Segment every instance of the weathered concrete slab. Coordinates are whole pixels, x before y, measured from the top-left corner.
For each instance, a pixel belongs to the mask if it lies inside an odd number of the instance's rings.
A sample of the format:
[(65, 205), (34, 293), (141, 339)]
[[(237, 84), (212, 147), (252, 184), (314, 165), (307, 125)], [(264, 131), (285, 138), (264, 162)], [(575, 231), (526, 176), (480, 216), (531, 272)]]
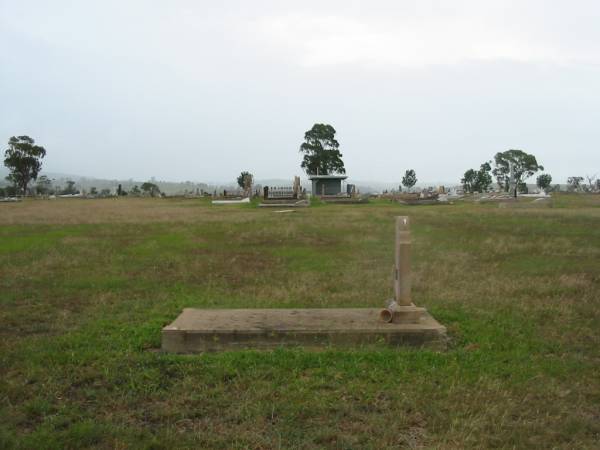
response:
[(287, 346), (320, 347), (329, 346), (338, 347), (355, 348), (367, 345), (383, 344), (396, 347), (403, 346), (430, 347), (436, 349), (446, 349), (446, 329), (425, 311), (419, 323), (384, 323), (379, 320), (380, 309), (363, 308), (357, 309), (346, 308), (340, 309), (198, 309), (186, 308), (175, 321), (162, 329), (162, 349), (169, 352), (186, 353), (247, 349), (270, 349)]

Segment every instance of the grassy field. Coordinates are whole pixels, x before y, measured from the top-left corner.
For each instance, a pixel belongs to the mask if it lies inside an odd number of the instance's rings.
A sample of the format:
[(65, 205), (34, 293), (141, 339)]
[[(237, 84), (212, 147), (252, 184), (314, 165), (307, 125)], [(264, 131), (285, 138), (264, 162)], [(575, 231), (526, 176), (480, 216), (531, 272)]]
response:
[[(500, 208), (495, 204), (458, 203), (454, 205), (409, 207), (383, 202), (360, 205), (321, 205), (282, 215), (249, 206), (214, 207), (201, 200), (165, 199), (132, 199), (28, 201), (0, 206), (0, 448), (541, 448), (600, 448), (600, 196), (559, 196), (551, 208)], [(372, 349), (310, 351), (296, 349), (267, 352), (235, 352), (185, 356), (159, 353), (160, 329), (187, 307), (221, 308), (382, 306), (390, 295), (395, 215), (410, 215), (413, 225), (414, 299), (448, 328), (451, 341), (448, 352)]]

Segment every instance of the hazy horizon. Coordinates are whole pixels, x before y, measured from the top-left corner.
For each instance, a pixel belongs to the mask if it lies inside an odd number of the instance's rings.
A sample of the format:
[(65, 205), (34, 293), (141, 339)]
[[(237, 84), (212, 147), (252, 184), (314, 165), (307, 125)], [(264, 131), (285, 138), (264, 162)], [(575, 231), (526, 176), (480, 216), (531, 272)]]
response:
[[(209, 186), (237, 186), (237, 175), (229, 180), (174, 179), (163, 179), (155, 177), (145, 178), (128, 177), (124, 178), (118, 178), (98, 176), (92, 176), (81, 174), (50, 172), (43, 169), (38, 176), (47, 176), (51, 179), (61, 180), (59, 181), (71, 180), (76, 182), (76, 186), (81, 185), (80, 180), (86, 180), (87, 184), (92, 184), (96, 180), (104, 182), (127, 183), (142, 183), (146, 181), (153, 181), (157, 183), (176, 184), (184, 184), (188, 183), (199, 184), (205, 184)], [(370, 187), (374, 189), (386, 189), (397, 188), (401, 182), (393, 180), (379, 180), (371, 179), (361, 180), (349, 177), (346, 182), (363, 187)], [(293, 177), (271, 177), (267, 178), (255, 178), (255, 184), (290, 186), (293, 184)], [(460, 185), (459, 180), (424, 180), (418, 179), (415, 186), (420, 187), (436, 187), (442, 185), (448, 187), (456, 186)], [(0, 186), (11, 184), (3, 178), (9, 171), (5, 168), (0, 166)], [(310, 185), (307, 174), (303, 173), (297, 173), (304, 185)], [(528, 184), (536, 184), (533, 176), (528, 182)]]
[(89, 3), (0, 0), (0, 147), (2, 153), (10, 136), (27, 134), (48, 150), (43, 171), (109, 179), (232, 180), (245, 169), (260, 179), (288, 179), (301, 174), (299, 148), (305, 131), (320, 121), (335, 126), (349, 179), (397, 184), (406, 169), (414, 169), (420, 182), (458, 182), (467, 168), (475, 168), (498, 152), (517, 147), (535, 155), (556, 183), (564, 183), (569, 176), (600, 173), (600, 26), (600, 5), (592, 1), (575, 1), (559, 5), (541, 1), (439, 2), (432, 1), (318, 2), (196, 2), (179, 0), (167, 3), (141, 1)]

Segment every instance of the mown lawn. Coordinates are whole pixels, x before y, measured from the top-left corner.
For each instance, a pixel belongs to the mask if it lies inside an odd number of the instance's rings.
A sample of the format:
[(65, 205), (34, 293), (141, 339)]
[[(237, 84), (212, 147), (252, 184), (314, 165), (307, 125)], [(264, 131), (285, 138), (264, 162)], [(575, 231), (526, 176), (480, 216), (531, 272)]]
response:
[[(458, 203), (454, 205), (409, 207), (383, 202), (360, 205), (319, 205), (286, 215), (247, 206), (213, 207), (203, 200), (136, 199), (28, 201), (0, 206), (0, 448), (566, 448), (600, 448), (600, 196), (562, 196), (555, 199), (553, 208), (500, 208), (495, 204)], [(414, 299), (448, 327), (451, 342), (448, 352), (377, 349), (307, 351), (302, 349), (282, 349), (271, 352), (248, 351), (185, 356), (159, 353), (161, 327), (173, 320), (184, 307), (229, 308), (381, 306), (390, 295), (395, 215), (410, 215), (413, 228)]]

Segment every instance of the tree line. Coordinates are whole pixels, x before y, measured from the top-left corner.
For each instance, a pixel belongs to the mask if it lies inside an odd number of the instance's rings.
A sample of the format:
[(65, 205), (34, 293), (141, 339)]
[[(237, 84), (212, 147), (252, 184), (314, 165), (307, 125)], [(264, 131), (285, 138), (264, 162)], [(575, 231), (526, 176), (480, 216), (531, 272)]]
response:
[[(526, 180), (545, 168), (537, 162), (536, 156), (519, 149), (512, 149), (495, 154), (492, 169), (492, 161), (486, 161), (477, 169), (467, 169), (461, 180), (464, 191), (468, 193), (489, 191), (493, 183), (493, 176), (501, 189), (515, 196), (519, 193), (527, 192)], [(9, 175), (5, 178), (11, 183), (8, 187), (0, 188), (0, 195), (28, 195), (31, 181), (37, 181), (34, 192), (43, 195), (51, 194), (72, 195), (77, 193), (74, 182), (68, 180), (65, 189), (52, 188), (51, 180), (44, 176), (38, 178), (46, 152), (44, 147), (36, 144), (34, 139), (26, 135), (10, 137), (5, 154), (4, 165), (9, 169)], [(299, 150), (303, 155), (301, 167), (309, 175), (346, 174), (339, 143), (335, 137), (336, 131), (332, 125), (317, 123), (310, 130), (306, 131)], [(569, 190), (581, 192), (600, 192), (600, 180), (594, 175), (587, 175), (587, 185), (581, 176), (569, 177), (567, 181)], [(134, 186), (128, 193), (119, 184), (117, 196), (140, 195), (161, 196), (161, 191), (155, 183), (145, 182), (140, 187)], [(552, 176), (547, 173), (541, 173), (536, 180), (537, 187), (547, 192), (551, 190)], [(416, 184), (417, 178), (414, 169), (407, 169), (402, 178), (402, 185), (409, 190)], [(238, 185), (246, 191), (251, 189), (253, 178), (252, 174), (246, 171), (241, 173), (237, 180)], [(89, 194), (101, 196), (107, 195), (106, 189), (98, 192), (93, 187)]]
[[(81, 192), (75, 187), (75, 182), (67, 179), (65, 188), (53, 186), (52, 181), (46, 175), (38, 176), (42, 167), (42, 161), (47, 152), (45, 148), (36, 144), (34, 139), (26, 135), (11, 137), (8, 142), (8, 147), (5, 152), (4, 166), (9, 169), (9, 174), (5, 179), (11, 183), (5, 187), (0, 187), (0, 196), (26, 195), (31, 192), (40, 195), (76, 195)], [(134, 195), (149, 195), (154, 197), (162, 194), (156, 183), (146, 182), (139, 186), (135, 186), (128, 192), (119, 184), (116, 192), (117, 196)], [(88, 193), (93, 196), (111, 196), (110, 189), (102, 189), (98, 191), (93, 186)], [(36, 183), (33, 189), (29, 186), (35, 181)]]
[[(483, 162), (478, 170), (474, 169), (470, 169), (465, 172), (461, 181), (464, 191), (468, 193), (479, 192), (485, 192), (490, 190), (493, 180), (492, 175), (496, 177), (497, 183), (501, 190), (507, 192), (516, 197), (518, 193), (526, 193), (527, 189), (526, 180), (538, 172), (544, 170), (544, 167), (538, 163), (535, 156), (519, 149), (511, 149), (504, 152), (498, 152), (494, 157), (494, 169), (491, 165), (492, 161)], [(551, 174), (543, 174), (537, 177), (537, 184), (542, 190), (547, 190), (552, 180)]]
[[(493, 183), (493, 175), (499, 187), (506, 192), (510, 192), (515, 198), (518, 193), (528, 193), (526, 180), (540, 171), (544, 171), (544, 167), (538, 163), (536, 157), (519, 149), (511, 149), (504, 152), (497, 153), (494, 158), (494, 169), (491, 165), (492, 161), (483, 162), (478, 170), (470, 169), (465, 172), (461, 181), (464, 191), (468, 193), (489, 191)], [(595, 174), (586, 176), (588, 184), (583, 183), (584, 178), (580, 176), (575, 176), (567, 178), (567, 190), (573, 192), (600, 192), (600, 181)], [(540, 190), (547, 193), (560, 190), (560, 185), (552, 185), (553, 177), (548, 173), (540, 173), (536, 179), (536, 184)]]

